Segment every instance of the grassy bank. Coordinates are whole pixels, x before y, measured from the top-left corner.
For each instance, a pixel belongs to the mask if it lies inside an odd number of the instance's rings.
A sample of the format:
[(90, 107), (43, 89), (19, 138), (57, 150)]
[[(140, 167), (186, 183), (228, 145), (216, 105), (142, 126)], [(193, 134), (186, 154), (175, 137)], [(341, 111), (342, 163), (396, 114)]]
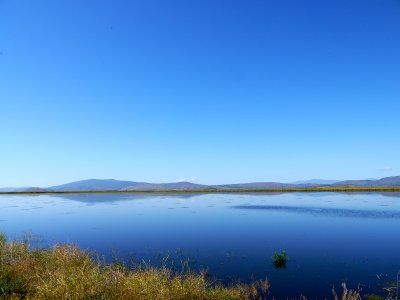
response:
[(363, 192), (400, 192), (400, 186), (380, 187), (355, 187), (347, 186), (339, 187), (324, 186), (320, 187), (290, 188), (280, 188), (258, 189), (206, 189), (184, 190), (148, 190), (126, 191), (116, 190), (94, 191), (28, 191), (6, 192), (0, 192), (0, 196), (2, 194), (8, 195), (19, 194), (105, 194), (110, 193), (133, 194), (170, 194), (193, 193), (269, 193), (278, 193), (301, 192), (346, 192), (350, 193)]
[[(258, 281), (248, 285), (240, 284), (225, 286), (212, 282), (202, 273), (176, 273), (166, 268), (157, 268), (145, 267), (129, 270), (123, 266), (101, 264), (88, 253), (73, 246), (61, 245), (55, 246), (50, 249), (30, 249), (28, 242), (7, 242), (5, 235), (0, 235), (0, 299), (100, 299), (161, 299), (250, 299), (254, 300), (269, 299), (269, 285), (267, 281)], [(344, 289), (345, 296), (341, 299), (360, 299), (359, 294)]]

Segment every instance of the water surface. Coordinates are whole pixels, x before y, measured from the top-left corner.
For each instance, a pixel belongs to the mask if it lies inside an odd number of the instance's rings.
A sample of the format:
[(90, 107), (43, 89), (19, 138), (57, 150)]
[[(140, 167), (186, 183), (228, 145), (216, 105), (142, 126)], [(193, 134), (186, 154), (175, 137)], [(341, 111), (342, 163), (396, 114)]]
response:
[[(342, 193), (288, 193), (284, 194), (85, 194), (53, 195), (0, 195), (0, 229), (12, 239), (21, 239), (25, 233), (30, 232), (39, 239), (34, 245), (43, 246), (59, 243), (74, 243), (86, 249), (93, 250), (109, 259), (123, 260), (127, 263), (147, 262), (158, 266), (167, 256), (169, 264), (179, 268), (182, 261), (187, 261), (192, 270), (207, 269), (210, 275), (225, 282), (236, 280), (246, 281), (268, 277), (271, 283), (271, 292), (275, 297), (306, 295), (311, 298), (329, 296), (332, 285), (339, 287), (341, 282), (345, 281), (354, 288), (360, 283), (365, 292), (380, 292), (386, 280), (394, 279), (400, 267), (400, 195), (393, 193), (348, 194)], [(285, 250), (289, 258), (286, 269), (275, 269), (270, 258), (276, 250)]]

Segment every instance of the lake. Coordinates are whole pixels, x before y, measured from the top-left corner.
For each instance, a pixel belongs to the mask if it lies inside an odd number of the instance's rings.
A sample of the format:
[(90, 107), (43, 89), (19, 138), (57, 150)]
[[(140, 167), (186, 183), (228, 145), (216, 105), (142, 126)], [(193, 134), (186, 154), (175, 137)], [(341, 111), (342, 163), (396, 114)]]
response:
[[(158, 266), (165, 263), (180, 270), (183, 261), (193, 270), (207, 269), (210, 276), (226, 283), (239, 280), (246, 282), (255, 279), (269, 279), (271, 284), (271, 294), (278, 298), (306, 295), (310, 298), (330, 297), (333, 284), (339, 290), (340, 284), (345, 281), (353, 289), (359, 284), (364, 293), (381, 292), (387, 280), (394, 280), (400, 268), (400, 193), (294, 193), (272, 194), (257, 193), (251, 194), (182, 194), (73, 194), (41, 195), (0, 195), (0, 230), (11, 239), (21, 239), (28, 233), (33, 233), (32, 245), (38, 247), (46, 246), (56, 243), (74, 243), (85, 249), (92, 250), (109, 260), (121, 260), (128, 264), (144, 262)], [(286, 250), (288, 257), (286, 268), (277, 269), (273, 266), (271, 258), (275, 251)]]

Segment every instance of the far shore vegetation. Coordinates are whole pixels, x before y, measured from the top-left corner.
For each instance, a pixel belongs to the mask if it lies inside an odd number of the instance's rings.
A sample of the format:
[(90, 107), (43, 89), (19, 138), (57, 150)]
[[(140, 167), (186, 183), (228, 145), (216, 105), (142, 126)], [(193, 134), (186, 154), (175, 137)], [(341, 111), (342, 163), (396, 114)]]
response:
[[(194, 273), (189, 270), (177, 272), (166, 267), (156, 268), (145, 266), (130, 269), (120, 263), (114, 264), (107, 264), (98, 259), (95, 255), (82, 250), (75, 246), (65, 245), (56, 245), (51, 248), (37, 249), (30, 248), (28, 241), (19, 242), (7, 241), (6, 236), (0, 234), (0, 299), (15, 300), (19, 299), (42, 300), (68, 299), (73, 300), (83, 299), (110, 300), (124, 299), (142, 300), (155, 299), (164, 300), (168, 299), (175, 300), (237, 299), (260, 300), (273, 299), (269, 294), (270, 285), (268, 280), (255, 281), (249, 284), (236, 283), (229, 285), (223, 285), (217, 280), (210, 279), (204, 272)], [(362, 298), (357, 291), (348, 290), (344, 284), (341, 300), (358, 300)], [(333, 289), (327, 292), (334, 299), (340, 299)], [(304, 300), (308, 298), (299, 295), (298, 299)]]
[(66, 194), (78, 194), (123, 193), (151, 193), (155, 194), (168, 193), (234, 193), (279, 193), (302, 192), (350, 192), (348, 193), (357, 192), (400, 192), (400, 186), (376, 187), (370, 187), (340, 186), (336, 187), (328, 186), (322, 186), (318, 187), (290, 188), (279, 188), (257, 189), (196, 189), (174, 190), (99, 190), (77, 191), (18, 191), (0, 192), (0, 194)]

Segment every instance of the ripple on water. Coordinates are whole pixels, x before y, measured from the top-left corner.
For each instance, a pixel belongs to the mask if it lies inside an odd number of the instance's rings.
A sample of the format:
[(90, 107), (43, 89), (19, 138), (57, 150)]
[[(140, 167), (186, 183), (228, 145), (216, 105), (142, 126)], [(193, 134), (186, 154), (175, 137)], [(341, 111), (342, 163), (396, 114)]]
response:
[(310, 214), (315, 214), (327, 216), (340, 217), (349, 218), (390, 219), (400, 219), (400, 211), (376, 210), (370, 210), (348, 209), (336, 208), (314, 207), (288, 206), (261, 205), (241, 205), (239, 206), (233, 206), (234, 209), (254, 210), (277, 211), (297, 213)]
[(27, 208), (23, 209), (23, 210), (27, 211), (41, 209), (44, 207), (29, 207), (31, 208)]

